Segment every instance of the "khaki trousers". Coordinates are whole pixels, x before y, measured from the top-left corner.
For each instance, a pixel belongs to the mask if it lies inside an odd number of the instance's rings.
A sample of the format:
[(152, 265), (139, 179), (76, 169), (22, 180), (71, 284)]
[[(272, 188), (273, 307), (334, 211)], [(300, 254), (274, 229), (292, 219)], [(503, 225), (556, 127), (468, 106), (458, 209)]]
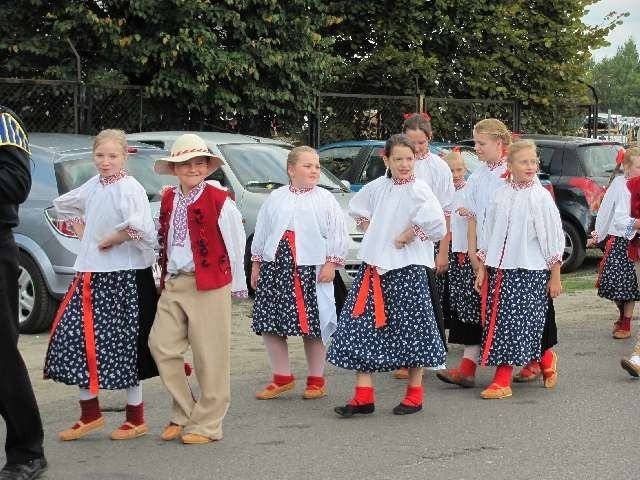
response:
[[(172, 422), (184, 427), (184, 433), (194, 433), (218, 440), (223, 437), (222, 422), (230, 403), (230, 336), (231, 302), (230, 285), (214, 290), (200, 291), (196, 289), (195, 276), (182, 274), (166, 281), (165, 288), (161, 294), (154, 323), (149, 338), (149, 346), (158, 368), (163, 383), (173, 398)], [(201, 392), (197, 402), (193, 400), (184, 368), (184, 354), (190, 344), (193, 354), (195, 373)]]

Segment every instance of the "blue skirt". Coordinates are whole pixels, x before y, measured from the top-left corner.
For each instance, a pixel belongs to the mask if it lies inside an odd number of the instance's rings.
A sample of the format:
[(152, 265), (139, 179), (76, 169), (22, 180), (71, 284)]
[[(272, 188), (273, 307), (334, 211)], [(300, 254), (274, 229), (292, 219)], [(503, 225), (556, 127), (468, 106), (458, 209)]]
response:
[[(258, 334), (266, 333), (283, 337), (307, 335), (301, 329), (298, 316), (298, 309), (295, 296), (293, 270), (294, 266), (292, 251), (287, 240), (281, 239), (273, 262), (262, 262), (256, 292), (252, 318), (252, 330)], [(308, 324), (309, 337), (321, 337), (316, 287), (316, 266), (297, 266), (301, 284)]]
[(468, 255), (464, 253), (464, 261), (461, 265), (455, 252), (455, 258), (450, 262), (449, 269), (449, 296), (450, 302), (456, 313), (460, 322), (466, 324), (480, 325), (480, 310), (481, 298), (474, 288), (475, 278), (475, 274), (471, 265)]
[[(92, 309), (95, 353), (97, 362), (98, 388), (103, 389), (124, 389), (139, 384), (138, 360), (139, 303), (135, 269), (111, 272), (91, 272), (90, 283), (90, 298)], [(55, 381), (84, 388), (90, 388), (90, 378), (86, 344), (85, 317), (83, 302), (84, 279), (81, 273), (78, 282), (63, 312), (50, 340), (44, 366), (44, 376)]]
[(487, 344), (495, 285), (496, 285), (497, 269), (488, 267), (489, 289), (487, 304), (486, 319), (483, 327), (481, 359), (488, 353), (485, 365), (491, 366), (508, 365), (524, 365), (541, 357), (541, 342), (549, 301), (546, 290), (549, 277), (549, 270), (526, 270), (522, 269), (504, 270), (497, 308), (497, 314), (491, 346)]
[(446, 359), (445, 347), (440, 334), (434, 313), (429, 292), (427, 272), (425, 266), (413, 265), (390, 271), (381, 276), (381, 285), (387, 319), (387, 325), (376, 329), (373, 296), (373, 286), (370, 287), (364, 313), (360, 316), (354, 318), (352, 314), (363, 279), (366, 265), (362, 264), (338, 320), (338, 325), (327, 353), (327, 360), (334, 365), (345, 369), (366, 372), (382, 372), (395, 370), (402, 367), (436, 367), (444, 364)]
[(614, 236), (609, 239), (612, 243), (610, 249), (601, 261), (600, 267), (601, 271), (599, 275), (598, 296), (616, 302), (640, 301), (640, 293), (638, 289), (634, 263), (629, 260), (627, 254), (628, 240), (622, 237)]

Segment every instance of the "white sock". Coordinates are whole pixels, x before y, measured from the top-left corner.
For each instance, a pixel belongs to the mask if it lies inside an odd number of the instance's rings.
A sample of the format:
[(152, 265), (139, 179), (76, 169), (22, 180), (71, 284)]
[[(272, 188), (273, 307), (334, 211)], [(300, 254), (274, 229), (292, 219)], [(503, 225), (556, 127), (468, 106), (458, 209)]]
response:
[(476, 364), (477, 364), (479, 360), (480, 350), (480, 345), (469, 345), (464, 347), (463, 353), (463, 357), (472, 361)]
[(141, 383), (136, 386), (129, 387), (127, 390), (127, 404), (132, 406), (136, 406), (141, 404), (143, 400), (142, 393), (142, 385)]
[(88, 389), (80, 388), (79, 391), (79, 398), (81, 401), (85, 401), (97, 398), (97, 395), (93, 394), (90, 393)]

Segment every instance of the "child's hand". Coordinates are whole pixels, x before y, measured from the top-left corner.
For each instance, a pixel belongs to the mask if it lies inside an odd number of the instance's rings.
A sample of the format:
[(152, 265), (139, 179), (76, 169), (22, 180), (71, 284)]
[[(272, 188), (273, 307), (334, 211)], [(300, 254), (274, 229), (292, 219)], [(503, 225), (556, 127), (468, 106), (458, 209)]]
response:
[(124, 231), (119, 231), (109, 235), (99, 242), (98, 245), (99, 250), (107, 250), (115, 246), (119, 245), (123, 243), (130, 238), (127, 232), (123, 230)]
[(463, 217), (467, 217), (467, 218), (472, 216), (471, 211), (464, 207), (459, 207), (455, 212), (459, 215)]
[(438, 253), (435, 259), (436, 274), (441, 275), (447, 272), (449, 265), (447, 251), (443, 250)]
[(82, 240), (84, 233), (85, 225), (81, 223), (72, 223), (72, 228), (75, 233), (80, 240)]
[(590, 248), (596, 245), (596, 243), (595, 239), (591, 238), (590, 237), (587, 241), (586, 246), (588, 248)]
[(562, 292), (563, 288), (561, 283), (560, 278), (556, 278), (552, 276), (552, 277), (549, 281), (547, 286), (547, 290), (548, 294), (552, 299), (558, 297)]
[(408, 228), (394, 240), (394, 244), (397, 249), (401, 249), (415, 240), (415, 234), (413, 228)]
[(322, 267), (318, 275), (318, 281), (321, 283), (328, 283), (333, 281), (335, 276), (335, 272), (337, 265), (331, 262), (326, 262)]
[(368, 220), (363, 220), (357, 225), (357, 229), (363, 232), (366, 232), (370, 224), (370, 221)]
[(474, 284), (474, 289), (480, 294), (484, 283), (486, 280), (486, 268), (483, 264), (479, 263), (479, 267), (476, 273), (476, 278)]
[(252, 267), (251, 271), (250, 284), (253, 290), (257, 290), (257, 284), (259, 276), (260, 268), (260, 262), (254, 262), (256, 261), (252, 262)]

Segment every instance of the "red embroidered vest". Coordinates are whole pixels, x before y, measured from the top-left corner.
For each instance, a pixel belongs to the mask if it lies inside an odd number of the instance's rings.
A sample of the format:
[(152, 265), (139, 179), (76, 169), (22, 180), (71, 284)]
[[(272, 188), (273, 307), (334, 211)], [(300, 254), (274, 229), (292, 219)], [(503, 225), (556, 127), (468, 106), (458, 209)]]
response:
[[(198, 290), (208, 290), (220, 288), (232, 282), (230, 260), (218, 223), (219, 216), (224, 203), (229, 193), (206, 184), (201, 196), (192, 204), (187, 207), (187, 224), (195, 268), (196, 285)], [(162, 290), (167, 272), (167, 253), (169, 225), (174, 205), (175, 189), (171, 187), (162, 196), (159, 220), (160, 226), (158, 233), (160, 248), (160, 256), (159, 261), (162, 273), (160, 283)]]

